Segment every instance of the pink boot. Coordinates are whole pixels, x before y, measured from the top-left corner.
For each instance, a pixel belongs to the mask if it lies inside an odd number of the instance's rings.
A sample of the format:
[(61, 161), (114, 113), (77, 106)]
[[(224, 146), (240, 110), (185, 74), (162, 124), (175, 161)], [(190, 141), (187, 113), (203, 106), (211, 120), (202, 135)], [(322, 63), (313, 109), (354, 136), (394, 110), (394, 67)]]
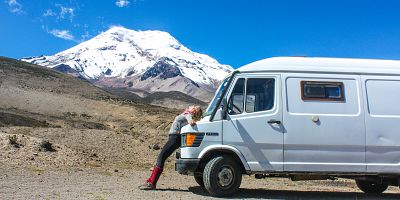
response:
[(146, 183), (140, 186), (139, 185), (139, 189), (144, 190), (152, 190), (156, 189), (156, 185), (159, 178), (163, 170), (163, 169), (157, 166), (154, 166), (151, 174), (149, 178), (147, 179)]

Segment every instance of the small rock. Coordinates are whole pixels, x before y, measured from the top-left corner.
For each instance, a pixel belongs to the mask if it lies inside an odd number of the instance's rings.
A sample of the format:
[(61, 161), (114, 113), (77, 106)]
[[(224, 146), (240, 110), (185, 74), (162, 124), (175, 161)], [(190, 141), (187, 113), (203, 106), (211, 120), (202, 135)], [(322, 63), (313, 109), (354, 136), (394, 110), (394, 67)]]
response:
[(56, 151), (55, 150), (52, 145), (53, 144), (48, 141), (50, 140), (45, 139), (41, 141), (40, 146), (41, 150), (52, 152)]
[(114, 169), (114, 172), (118, 172), (118, 169)]
[(154, 144), (152, 148), (154, 150), (159, 150), (160, 148), (161, 147), (157, 144)]
[(97, 158), (98, 157), (96, 153), (93, 153), (89, 156), (92, 157), (96, 157)]
[(38, 156), (38, 153), (33, 153), (34, 156)]

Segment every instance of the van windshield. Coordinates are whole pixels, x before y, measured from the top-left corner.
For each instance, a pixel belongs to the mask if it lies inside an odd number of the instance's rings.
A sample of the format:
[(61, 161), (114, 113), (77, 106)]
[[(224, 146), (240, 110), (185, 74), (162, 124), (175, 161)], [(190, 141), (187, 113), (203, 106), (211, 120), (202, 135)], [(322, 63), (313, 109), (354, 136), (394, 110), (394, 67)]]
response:
[(219, 87), (213, 99), (209, 105), (204, 115), (204, 116), (208, 116), (212, 114), (213, 111), (217, 105), (217, 102), (218, 104), (220, 98), (222, 98), (221, 96), (231, 77), (232, 76), (229, 76), (225, 78), (222, 83)]

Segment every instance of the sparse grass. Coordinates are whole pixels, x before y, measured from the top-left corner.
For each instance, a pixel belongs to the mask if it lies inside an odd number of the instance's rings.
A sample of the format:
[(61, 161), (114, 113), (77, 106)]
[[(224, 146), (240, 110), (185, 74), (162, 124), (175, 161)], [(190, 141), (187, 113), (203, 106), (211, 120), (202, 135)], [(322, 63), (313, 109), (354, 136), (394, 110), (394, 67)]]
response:
[(17, 135), (9, 135), (8, 137), (10, 146), (11, 145), (15, 145), (13, 146), (18, 145), (17, 140)]
[(86, 163), (86, 166), (94, 168), (102, 167), (102, 165), (98, 163), (93, 162), (90, 162)]
[(108, 176), (112, 176), (112, 173), (108, 171), (104, 171), (100, 173), (103, 175)]
[(97, 200), (103, 200), (107, 199), (103, 197), (104, 196), (94, 194), (93, 192), (87, 192), (86, 194), (89, 196), (93, 197), (89, 199), (92, 199), (93, 198)]
[(34, 173), (40, 174), (44, 172), (45, 172), (45, 170), (41, 168), (33, 166), (29, 166), (31, 167), (28, 167), (28, 170)]
[(116, 168), (121, 169), (126, 169), (130, 170), (134, 168), (135, 167), (131, 164), (133, 163), (129, 163), (125, 162), (123, 163), (119, 163), (115, 165)]
[(23, 146), (22, 144), (18, 143), (18, 139), (17, 135), (13, 134), (15, 135), (10, 135), (8, 136), (8, 140), (10, 145), (16, 148), (19, 148)]
[(105, 198), (101, 196), (96, 196), (96, 200), (105, 200)]

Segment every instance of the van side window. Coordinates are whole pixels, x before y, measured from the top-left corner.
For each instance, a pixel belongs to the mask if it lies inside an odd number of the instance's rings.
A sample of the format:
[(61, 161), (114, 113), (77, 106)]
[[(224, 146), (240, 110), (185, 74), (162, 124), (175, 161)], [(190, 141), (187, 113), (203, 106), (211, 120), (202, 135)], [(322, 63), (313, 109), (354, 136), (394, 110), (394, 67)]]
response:
[(268, 110), (272, 109), (274, 105), (275, 83), (275, 79), (271, 78), (249, 78), (251, 79), (247, 79), (246, 96), (246, 112), (249, 113)]
[(342, 82), (329, 82), (309, 81), (301, 81), (301, 96), (302, 100), (333, 101), (343, 101), (345, 100), (344, 93), (344, 86)]
[(239, 78), (241, 79), (238, 79), (234, 87), (228, 102), (228, 113), (231, 115), (239, 114), (243, 112), (244, 108), (244, 87), (245, 79), (243, 78)]

